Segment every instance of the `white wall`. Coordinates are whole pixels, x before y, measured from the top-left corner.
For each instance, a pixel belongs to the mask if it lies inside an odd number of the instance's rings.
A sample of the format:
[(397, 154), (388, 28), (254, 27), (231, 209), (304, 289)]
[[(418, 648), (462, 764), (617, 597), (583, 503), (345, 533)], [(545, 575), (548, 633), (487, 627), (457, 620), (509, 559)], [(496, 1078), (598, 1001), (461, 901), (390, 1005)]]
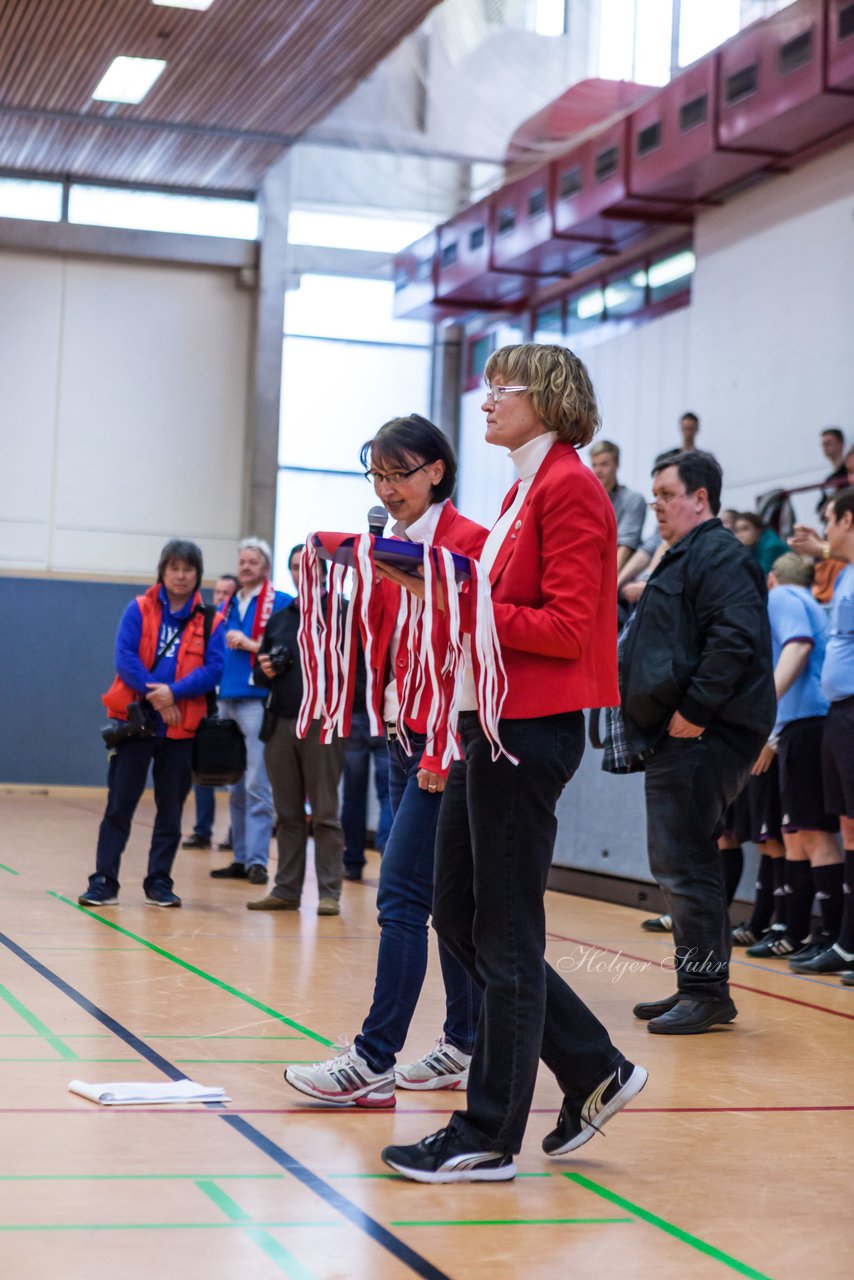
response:
[(0, 473), (4, 479), (0, 512), (0, 568), (117, 575), (149, 575), (166, 538), (187, 535), (200, 543), (212, 573), (231, 568), (241, 519), (252, 296), (235, 288), (235, 272), (0, 253)]
[[(724, 468), (724, 505), (751, 510), (762, 492), (819, 481), (830, 470), (818, 444), (821, 427), (837, 424), (854, 441), (854, 144), (837, 150), (788, 175), (779, 176), (699, 217), (695, 233), (696, 269), (690, 306), (591, 346), (578, 345), (599, 394), (603, 418), (602, 435), (621, 445), (621, 480), (647, 494), (654, 455), (679, 443), (677, 424), (680, 413), (690, 409), (702, 418), (698, 445), (715, 453)], [(460, 506), (468, 515), (486, 510), (493, 472), (473, 396), (463, 396)], [(794, 500), (799, 515), (813, 523), (817, 494), (809, 493)]]

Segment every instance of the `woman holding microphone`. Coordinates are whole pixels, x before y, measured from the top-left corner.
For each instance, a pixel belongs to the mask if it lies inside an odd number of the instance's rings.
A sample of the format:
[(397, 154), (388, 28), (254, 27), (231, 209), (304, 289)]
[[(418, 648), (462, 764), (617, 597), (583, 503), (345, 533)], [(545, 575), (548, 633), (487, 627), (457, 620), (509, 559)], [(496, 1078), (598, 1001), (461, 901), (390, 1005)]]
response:
[[(396, 1068), (396, 1057), (406, 1039), (425, 976), (428, 952), (428, 926), (432, 904), (435, 835), (441, 800), (438, 787), (421, 787), (419, 778), (440, 762), (426, 755), (427, 707), (415, 718), (405, 720), (406, 742), (398, 733), (398, 713), (404, 702), (409, 650), (398, 622), (402, 593), (392, 582), (382, 581), (377, 592), (371, 662), (377, 714), (385, 722), (389, 753), (389, 794), (394, 819), (381, 862), (378, 895), (380, 938), (373, 1003), (353, 1046), (331, 1060), (286, 1069), (285, 1078), (295, 1089), (326, 1102), (372, 1108), (394, 1108), (396, 1087), (421, 1090), (465, 1088), (481, 1000), (480, 991), (460, 962), (440, 945), (440, 958), (446, 995), (446, 1018), (443, 1033), (432, 1050), (417, 1062)], [(392, 519), (394, 536), (477, 557), (488, 531), (458, 513), (450, 499), (456, 480), (456, 460), (448, 438), (428, 420), (416, 414), (388, 421), (361, 450), (367, 476)]]
[[(558, 346), (529, 344), (500, 348), (486, 366), (486, 441), (507, 450), (519, 476), (479, 557), (490, 578), (495, 623), (507, 677), (507, 692), (499, 727), (502, 746), (518, 763), (493, 752), (478, 719), (471, 675), (458, 721), (465, 759), (452, 763), (447, 780), (436, 770), (421, 769), (418, 785), (444, 795), (437, 834), (433, 919), (440, 938), (483, 989), (483, 1005), (469, 1071), (467, 1108), (454, 1113), (448, 1126), (410, 1146), (387, 1146), (382, 1159), (402, 1175), (421, 1182), (496, 1181), (512, 1179), (531, 1104), (540, 1056), (556, 1077), (565, 1097), (555, 1128), (542, 1142), (547, 1155), (561, 1155), (582, 1146), (645, 1085), (647, 1072), (625, 1060), (600, 1022), (545, 961), (544, 894), (555, 841), (557, 801), (580, 763), (584, 742), (583, 708), (617, 704), (616, 631), (616, 524), (609, 496), (575, 452), (590, 442), (600, 423), (596, 397), (585, 367), (572, 352)], [(412, 580), (387, 568), (383, 572), (411, 590)], [(466, 596), (459, 597), (464, 630), (469, 628)]]

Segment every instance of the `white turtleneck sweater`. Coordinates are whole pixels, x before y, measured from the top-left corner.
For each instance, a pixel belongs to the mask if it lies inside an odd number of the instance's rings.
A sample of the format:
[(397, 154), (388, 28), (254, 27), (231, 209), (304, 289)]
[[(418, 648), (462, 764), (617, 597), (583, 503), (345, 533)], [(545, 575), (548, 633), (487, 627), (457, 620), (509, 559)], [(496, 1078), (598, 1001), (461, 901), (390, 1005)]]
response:
[[(508, 535), (515, 538), (515, 533), (510, 530), (522, 526), (517, 517), (538, 470), (557, 438), (556, 432), (546, 432), (528, 441), (517, 449), (509, 453), (509, 457), (519, 477), (519, 484), (513, 501), (490, 531), (479, 558), (482, 566), (488, 574), (496, 560), (498, 552)], [(470, 636), (465, 636), (464, 643), (466, 658), (466, 668), (460, 710), (465, 711), (477, 710), (477, 704), (470, 648)]]

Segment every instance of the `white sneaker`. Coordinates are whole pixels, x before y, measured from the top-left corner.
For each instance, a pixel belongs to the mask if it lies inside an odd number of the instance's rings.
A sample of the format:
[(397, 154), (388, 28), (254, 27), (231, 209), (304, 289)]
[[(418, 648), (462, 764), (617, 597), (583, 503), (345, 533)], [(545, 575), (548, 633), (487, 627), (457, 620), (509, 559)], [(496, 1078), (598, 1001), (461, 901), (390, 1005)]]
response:
[(336, 1105), (354, 1104), (363, 1108), (390, 1109), (395, 1107), (395, 1072), (375, 1073), (353, 1047), (348, 1047), (333, 1059), (309, 1065), (289, 1066), (284, 1073), (286, 1081), (294, 1088), (316, 1099)]
[(414, 1090), (464, 1090), (467, 1086), (471, 1055), (464, 1053), (440, 1036), (435, 1043), (434, 1048), (421, 1059), (414, 1063), (396, 1067), (394, 1073), (397, 1087)]

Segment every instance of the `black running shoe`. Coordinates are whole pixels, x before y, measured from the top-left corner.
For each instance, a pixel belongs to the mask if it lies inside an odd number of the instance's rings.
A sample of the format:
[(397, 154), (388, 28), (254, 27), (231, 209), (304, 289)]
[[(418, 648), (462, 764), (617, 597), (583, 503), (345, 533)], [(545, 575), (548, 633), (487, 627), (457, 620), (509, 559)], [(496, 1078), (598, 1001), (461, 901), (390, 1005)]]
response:
[(654, 932), (661, 933), (672, 932), (672, 917), (668, 914), (664, 914), (641, 922), (641, 928), (648, 932)]
[(211, 878), (222, 879), (247, 879), (247, 868), (242, 864), (234, 862), (225, 867), (210, 871), (209, 874)]
[(560, 1111), (556, 1128), (543, 1139), (542, 1148), (547, 1155), (556, 1156), (568, 1153), (583, 1145), (635, 1096), (641, 1091), (648, 1079), (648, 1072), (643, 1068), (624, 1060), (615, 1071), (610, 1075), (581, 1103), (574, 1103), (565, 1098)]
[(750, 946), (756, 944), (761, 938), (753, 932), (746, 922), (733, 928), (732, 935), (733, 944), (737, 946)]
[(800, 949), (801, 944), (790, 936), (785, 929), (771, 928), (759, 942), (748, 947), (746, 954), (752, 957), (766, 958), (771, 957), (783, 957), (791, 955)]
[(506, 1181), (515, 1178), (516, 1168), (512, 1153), (474, 1149), (448, 1128), (443, 1128), (415, 1144), (406, 1146), (388, 1146), (382, 1150), (382, 1160), (397, 1172), (414, 1181), (426, 1183), (486, 1182)]

